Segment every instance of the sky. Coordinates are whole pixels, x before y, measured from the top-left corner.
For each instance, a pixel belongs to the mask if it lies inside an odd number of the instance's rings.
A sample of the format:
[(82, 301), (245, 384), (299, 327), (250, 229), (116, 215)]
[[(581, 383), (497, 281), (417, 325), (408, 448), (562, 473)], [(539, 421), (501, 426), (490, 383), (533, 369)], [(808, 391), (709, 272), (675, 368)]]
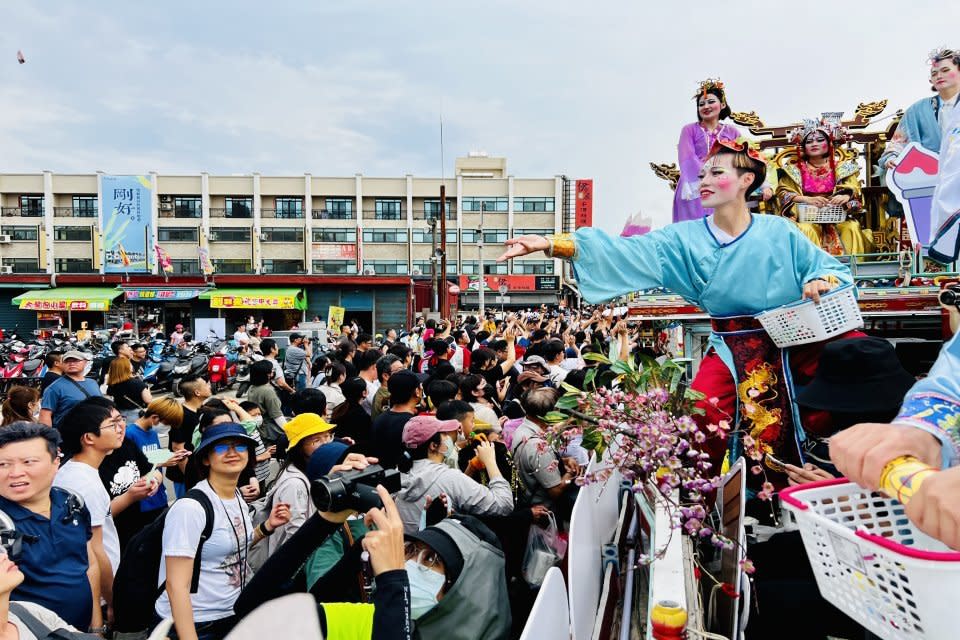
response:
[[(678, 130), (696, 117), (692, 97), (702, 78), (721, 77), (735, 111), (756, 111), (767, 124), (786, 124), (827, 111), (853, 112), (859, 101), (890, 100), (886, 116), (929, 94), (927, 53), (939, 45), (960, 46), (960, 2), (874, 0), (869, 3), (751, 1), (595, 2), (489, 0), (485, 3), (369, 1), (343, 3), (270, 1), (50, 2), (3, 2), (0, 15), (0, 172), (188, 173), (289, 175), (346, 176), (453, 176), (454, 159), (476, 149), (507, 158), (509, 173), (518, 177), (565, 176), (595, 179), (595, 226), (618, 232), (627, 217), (640, 211), (658, 226), (669, 222), (672, 196), (666, 183), (653, 175), (648, 163), (675, 161)], [(27, 64), (17, 64), (16, 51), (23, 50)]]

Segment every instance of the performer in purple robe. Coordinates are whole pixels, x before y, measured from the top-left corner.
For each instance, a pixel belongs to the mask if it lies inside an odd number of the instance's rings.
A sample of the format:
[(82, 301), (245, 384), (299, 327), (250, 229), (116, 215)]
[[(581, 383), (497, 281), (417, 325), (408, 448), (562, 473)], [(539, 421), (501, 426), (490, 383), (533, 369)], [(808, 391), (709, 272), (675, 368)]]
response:
[(727, 104), (723, 83), (718, 80), (708, 79), (700, 83), (700, 88), (694, 98), (697, 102), (697, 111), (698, 121), (684, 126), (681, 131), (678, 147), (678, 163), (680, 175), (674, 198), (672, 222), (677, 222), (702, 218), (712, 213), (712, 209), (704, 209), (701, 203), (699, 193), (699, 173), (707, 156), (717, 139), (736, 140), (741, 134), (734, 125), (719, 122), (730, 116), (731, 110)]

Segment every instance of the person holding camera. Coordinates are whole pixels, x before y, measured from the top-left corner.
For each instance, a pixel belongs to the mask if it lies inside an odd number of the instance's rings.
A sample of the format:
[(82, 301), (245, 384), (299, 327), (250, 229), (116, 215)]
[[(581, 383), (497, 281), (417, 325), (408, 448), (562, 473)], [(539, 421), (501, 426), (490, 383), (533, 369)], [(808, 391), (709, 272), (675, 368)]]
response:
[(398, 467), (400, 471), (410, 474), (405, 487), (397, 496), (397, 504), (407, 533), (413, 533), (423, 528), (428, 499), (445, 495), (448, 507), (452, 511), (482, 516), (491, 515), (507, 515), (513, 511), (513, 496), (509, 482), (504, 478), (497, 464), (496, 453), (493, 443), (485, 442), (476, 446), (476, 454), (489, 479), (486, 487), (456, 469), (452, 469), (444, 463), (449, 449), (456, 447), (450, 434), (460, 432), (460, 422), (454, 419), (440, 421), (432, 416), (415, 416), (404, 425), (402, 438), (405, 450)]
[(283, 370), (286, 383), (297, 391), (303, 390), (307, 385), (307, 375), (312, 357), (312, 349), (311, 340), (299, 333), (291, 333), (289, 345), (284, 353)]

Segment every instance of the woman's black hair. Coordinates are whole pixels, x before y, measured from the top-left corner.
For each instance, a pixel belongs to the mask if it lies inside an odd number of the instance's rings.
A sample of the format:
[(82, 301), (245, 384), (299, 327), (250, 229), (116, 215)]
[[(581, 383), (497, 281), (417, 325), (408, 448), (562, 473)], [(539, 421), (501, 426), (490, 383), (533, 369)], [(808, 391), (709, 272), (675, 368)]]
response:
[(326, 377), (325, 381), (327, 385), (338, 381), (343, 382), (346, 377), (346, 369), (342, 363), (336, 361), (332, 361), (327, 365), (326, 372)]
[(261, 386), (269, 383), (269, 377), (274, 368), (272, 361), (265, 359), (253, 363), (250, 368), (250, 384), (253, 386)]
[[(717, 88), (709, 88), (705, 93), (710, 94), (718, 98), (724, 106), (719, 115), (719, 120), (723, 120), (729, 118), (732, 112), (726, 100), (725, 92), (721, 89)], [(698, 93), (694, 97), (698, 122), (702, 120), (699, 111), (699, 100), (703, 97), (704, 93)]]
[(442, 441), (442, 434), (438, 432), (429, 440), (418, 447), (412, 449), (405, 446), (403, 452), (398, 460), (397, 469), (404, 473), (408, 473), (412, 468), (414, 461), (427, 458), (431, 444), (440, 445)]
[(757, 189), (763, 185), (766, 175), (766, 164), (759, 160), (752, 158), (747, 152), (746, 147), (741, 152), (722, 145), (715, 145), (714, 149), (708, 154), (708, 159), (715, 156), (726, 155), (730, 155), (733, 160), (733, 167), (737, 172), (738, 176), (748, 172), (753, 176), (753, 180), (746, 191), (747, 198)]
[(205, 405), (199, 409), (199, 418), (197, 428), (201, 436), (207, 428), (212, 425), (215, 419), (225, 416), (231, 421), (235, 419), (229, 411), (215, 407)]
[(314, 377), (318, 376), (321, 372), (325, 372), (326, 368), (329, 364), (330, 361), (328, 356), (322, 355), (316, 358), (313, 363), (311, 370), (311, 376)]

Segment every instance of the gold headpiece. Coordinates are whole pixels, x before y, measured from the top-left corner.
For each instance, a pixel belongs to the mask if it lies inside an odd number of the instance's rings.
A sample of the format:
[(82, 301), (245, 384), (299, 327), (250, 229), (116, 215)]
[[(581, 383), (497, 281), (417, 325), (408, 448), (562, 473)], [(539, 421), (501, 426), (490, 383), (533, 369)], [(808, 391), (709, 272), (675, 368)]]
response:
[(724, 83), (718, 79), (709, 78), (700, 82), (698, 92), (695, 97), (699, 98), (706, 96), (708, 91), (712, 89), (718, 90), (723, 95), (725, 95), (724, 88)]
[(848, 130), (840, 122), (840, 117), (843, 114), (831, 113), (825, 113), (820, 119), (804, 119), (801, 126), (795, 128), (787, 132), (787, 140), (792, 144), (801, 144), (806, 137), (815, 131), (821, 131), (826, 137), (834, 142), (842, 142), (846, 140), (848, 136)]

